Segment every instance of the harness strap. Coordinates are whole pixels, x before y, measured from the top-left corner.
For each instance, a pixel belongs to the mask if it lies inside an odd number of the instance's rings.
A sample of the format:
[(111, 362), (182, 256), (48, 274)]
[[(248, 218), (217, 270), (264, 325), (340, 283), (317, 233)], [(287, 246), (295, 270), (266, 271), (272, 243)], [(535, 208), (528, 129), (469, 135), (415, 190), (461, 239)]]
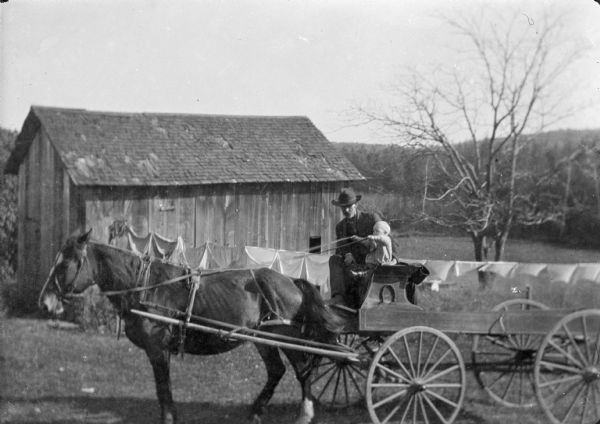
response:
[[(107, 296), (121, 295), (125, 294), (138, 292), (145, 291), (165, 286), (170, 285), (188, 278), (195, 275), (202, 276), (210, 275), (220, 273), (224, 271), (213, 271), (203, 272), (193, 271), (189, 274), (178, 277), (152, 285), (148, 286), (139, 286), (127, 289), (107, 291), (104, 291), (101, 293)], [(237, 270), (240, 271), (244, 269), (230, 269), (229, 271)], [(138, 280), (137, 285), (141, 279), (138, 273)]]
[[(152, 262), (150, 257), (146, 257), (141, 260), (140, 266), (136, 283), (136, 287), (141, 286), (142, 288), (146, 288), (149, 282), (150, 272)], [(147, 297), (148, 290), (141, 291), (140, 301), (145, 301)]]
[(165, 286), (184, 280), (190, 277), (190, 275), (186, 275), (168, 280), (154, 285), (146, 286), (141, 286), (122, 290), (104, 291), (101, 293), (107, 296), (120, 295), (125, 294), (145, 291)]
[(188, 300), (188, 303), (185, 314), (185, 321), (183, 321), (183, 325), (180, 324), (179, 354), (183, 357), (184, 349), (184, 345), (187, 327), (190, 322), (192, 316), (193, 308), (195, 301), (196, 294), (198, 290), (201, 280), (201, 276), (193, 276), (190, 269), (190, 272), (186, 276), (187, 278), (191, 278), (192, 284)]
[(41, 307), (42, 303), (42, 297), (46, 290), (50, 282), (50, 280), (55, 270), (55, 268), (58, 263), (58, 259), (61, 255), (61, 251), (59, 251), (56, 255), (52, 266), (47, 278), (42, 287), (42, 289), (38, 298), (38, 306)]

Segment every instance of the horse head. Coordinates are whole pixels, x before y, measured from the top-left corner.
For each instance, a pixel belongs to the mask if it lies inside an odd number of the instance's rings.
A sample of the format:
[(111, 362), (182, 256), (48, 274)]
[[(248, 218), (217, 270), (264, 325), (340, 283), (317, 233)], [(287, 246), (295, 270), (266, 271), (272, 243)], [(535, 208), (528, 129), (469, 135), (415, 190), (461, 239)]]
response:
[(45, 309), (52, 314), (60, 314), (64, 311), (63, 307), (63, 303), (69, 303), (72, 298), (94, 284), (93, 273), (87, 255), (87, 248), (90, 237), (91, 229), (87, 232), (77, 236), (70, 237), (59, 251), (56, 257), (55, 261), (43, 286), (38, 301), (40, 307)]

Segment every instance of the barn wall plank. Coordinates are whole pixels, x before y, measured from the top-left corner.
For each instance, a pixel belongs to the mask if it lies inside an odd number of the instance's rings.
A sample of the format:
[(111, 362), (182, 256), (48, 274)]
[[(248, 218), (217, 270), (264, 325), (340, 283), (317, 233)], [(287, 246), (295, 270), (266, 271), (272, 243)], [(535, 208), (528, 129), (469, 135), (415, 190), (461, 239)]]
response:
[(25, 160), (27, 163), (27, 202), (25, 222), (25, 238), (24, 242), (26, 255), (26, 260), (23, 264), (24, 268), (23, 279), (21, 283), (25, 294), (29, 294), (35, 291), (41, 276), (41, 268), (42, 246), (40, 241), (41, 235), (41, 227), (40, 223), (41, 215), (41, 181), (40, 146), (40, 133), (38, 133), (32, 142)]
[(174, 206), (169, 198), (162, 193), (154, 196), (150, 199), (150, 231), (157, 233), (165, 237), (171, 238), (168, 230), (167, 219), (173, 215), (173, 220), (175, 211)]
[(166, 188), (165, 196), (167, 203), (167, 210), (163, 211), (165, 231), (164, 233), (167, 238), (176, 239), (180, 235), (178, 232), (179, 227), (178, 222), (179, 215), (178, 213), (179, 199), (181, 196), (181, 191), (178, 187)]
[(281, 208), (282, 200), (281, 189), (279, 185), (271, 185), (271, 190), (269, 202), (269, 214), (268, 218), (269, 222), (269, 237), (270, 239), (266, 246), (267, 247), (278, 249), (281, 244), (280, 235), (281, 237)]
[(62, 167), (59, 160), (56, 161), (57, 166), (60, 170), (60, 176), (62, 179), (60, 196), (61, 202), (61, 208), (60, 206), (62, 220), (60, 236), (62, 244), (68, 238), (71, 232), (71, 209), (70, 205), (71, 189), (71, 183), (69, 175)]
[(227, 216), (226, 199), (228, 186), (223, 185), (223, 187), (215, 186), (212, 191), (213, 201), (213, 208), (214, 213), (213, 222), (213, 232), (211, 241), (220, 245), (224, 245), (227, 243), (226, 230), (226, 214)]
[(270, 192), (271, 188), (270, 185), (262, 185), (261, 194), (261, 200), (259, 204), (259, 215), (261, 220), (260, 224), (261, 228), (260, 233), (260, 246), (269, 246), (269, 221), (268, 219), (270, 203)]
[(214, 230), (211, 226), (210, 223), (213, 217), (214, 211), (212, 206), (211, 191), (211, 187), (200, 188), (202, 187), (196, 189), (195, 198), (195, 242), (197, 247), (203, 244), (207, 241), (211, 241), (214, 237)]
[(283, 202), (282, 213), (281, 217), (282, 221), (282, 232), (281, 249), (292, 249), (288, 241), (293, 238), (290, 236), (290, 231), (293, 226), (290, 218), (290, 214), (292, 209), (292, 198), (291, 185), (286, 184), (283, 193), (282, 191), (283, 197), (282, 198)]
[(54, 171), (52, 150), (49, 140), (42, 131), (38, 142), (40, 157), (40, 172), (43, 177), (40, 181), (41, 188), (40, 197), (40, 208), (45, 212), (40, 217), (40, 245), (41, 249), (40, 256), (40, 267), (42, 273), (48, 272), (52, 266), (51, 261), (59, 246), (53, 246), (53, 226), (55, 222), (54, 209), (54, 201), (53, 197), (54, 189), (53, 185), (54, 181)]
[(234, 240), (233, 245), (253, 245), (248, 239), (249, 232), (248, 223), (249, 219), (248, 214), (248, 208), (246, 195), (244, 187), (239, 187), (234, 196), (236, 207), (234, 222)]
[[(238, 200), (236, 194), (236, 186), (234, 185), (228, 187), (225, 193), (225, 224), (224, 226), (225, 246), (236, 246), (236, 241), (235, 237), (236, 233), (236, 226), (238, 210)], [(238, 245), (242, 247), (242, 244)]]
[(183, 238), (186, 246), (194, 247), (196, 242), (195, 225), (195, 200), (192, 190), (181, 188), (178, 197), (176, 205), (177, 217), (177, 224), (176, 233)]
[(83, 189), (85, 204), (85, 230), (92, 229), (92, 235), (93, 239), (104, 243), (108, 243), (108, 227), (113, 222), (114, 218), (113, 200), (103, 192), (103, 188), (99, 187)]
[(297, 235), (296, 250), (301, 251), (307, 251), (309, 243), (309, 230), (308, 232), (310, 215), (310, 192), (307, 184), (300, 184), (296, 186), (297, 190), (297, 204), (298, 214), (297, 220), (298, 224), (297, 229)]
[(127, 206), (126, 215), (127, 219), (130, 224), (133, 231), (142, 236), (146, 235), (150, 230), (150, 209), (149, 190), (142, 188), (136, 188), (134, 189), (128, 189), (126, 193), (126, 198)]
[(75, 186), (74, 184), (70, 183), (69, 215), (70, 217), (69, 233), (85, 231), (90, 228), (86, 228), (86, 207), (83, 192), (85, 188)]
[(28, 262), (28, 252), (26, 244), (26, 222), (27, 215), (26, 215), (28, 200), (27, 194), (28, 178), (28, 160), (26, 159), (19, 168), (18, 179), (18, 192), (17, 201), (18, 215), (19, 219), (17, 221), (17, 244), (18, 248), (17, 255), (17, 277), (18, 287), (22, 289), (24, 286), (26, 265)]

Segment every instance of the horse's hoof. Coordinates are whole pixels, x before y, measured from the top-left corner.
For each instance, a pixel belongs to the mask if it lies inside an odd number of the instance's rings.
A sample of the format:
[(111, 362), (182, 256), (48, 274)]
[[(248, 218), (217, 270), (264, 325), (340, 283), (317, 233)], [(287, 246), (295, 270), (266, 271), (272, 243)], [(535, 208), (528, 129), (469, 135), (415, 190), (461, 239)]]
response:
[(253, 424), (262, 424), (262, 421), (259, 415), (255, 414), (253, 414), (250, 418), (250, 423)]
[(313, 402), (309, 399), (304, 399), (302, 403), (302, 408), (301, 412), (299, 416), (295, 422), (295, 424), (310, 424), (314, 416), (314, 407)]

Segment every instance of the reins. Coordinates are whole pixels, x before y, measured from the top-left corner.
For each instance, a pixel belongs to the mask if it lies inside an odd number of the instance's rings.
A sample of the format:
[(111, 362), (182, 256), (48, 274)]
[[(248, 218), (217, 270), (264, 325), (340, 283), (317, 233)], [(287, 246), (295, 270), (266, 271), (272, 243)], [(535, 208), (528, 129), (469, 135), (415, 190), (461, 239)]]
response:
[[(348, 243), (343, 243), (325, 250), (321, 250), (321, 253), (330, 252), (339, 248), (349, 246), (353, 244), (358, 243), (366, 239), (366, 237), (361, 237), (360, 240), (354, 240)], [(351, 238), (355, 236), (351, 236), (349, 237), (345, 237), (340, 239), (334, 240), (331, 244), (335, 243), (339, 241), (351, 239)]]
[(199, 273), (192, 273), (181, 276), (159, 283), (149, 286), (139, 286), (127, 289), (106, 291), (102, 291), (101, 293), (107, 296), (111, 296), (120, 295), (145, 291), (161, 287), (171, 285), (180, 281), (185, 280), (191, 277), (191, 276), (200, 275)]
[(197, 276), (201, 277), (204, 276), (218, 273), (223, 271), (211, 271), (205, 272), (191, 271), (190, 273), (177, 277), (149, 286), (138, 286), (131, 288), (119, 290), (103, 291), (101, 293), (107, 296), (113, 296), (146, 291), (165, 286), (171, 285), (191, 277)]

